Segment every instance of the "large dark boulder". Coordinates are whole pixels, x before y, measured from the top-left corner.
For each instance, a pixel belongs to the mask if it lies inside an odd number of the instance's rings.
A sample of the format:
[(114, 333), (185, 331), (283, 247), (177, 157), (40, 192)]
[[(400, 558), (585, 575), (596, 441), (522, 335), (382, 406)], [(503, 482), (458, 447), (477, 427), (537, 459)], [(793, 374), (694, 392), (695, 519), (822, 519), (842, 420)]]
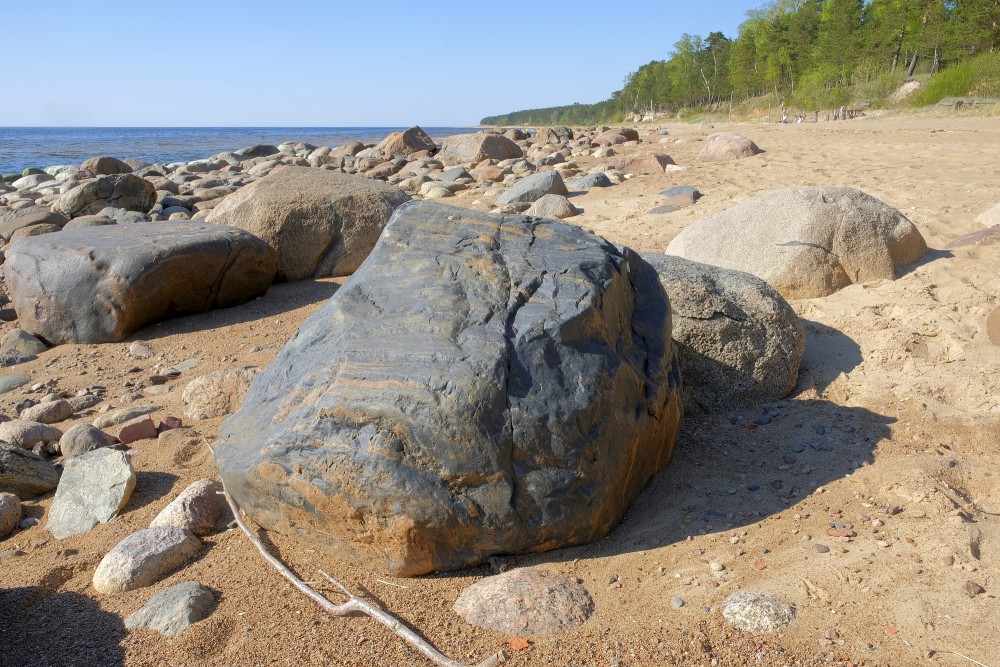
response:
[(171, 317), (241, 304), (265, 293), (275, 274), (277, 261), (274, 251), (256, 236), (232, 227), (190, 222), (162, 222), (77, 228), (22, 240), (10, 248), (4, 272), (21, 328), (52, 343), (95, 343), (119, 341), (144, 326)]
[(472, 566), (495, 554), (541, 551), (597, 540), (608, 532), (652, 476), (670, 460), (680, 420), (680, 378), (670, 339), (669, 303), (653, 269), (633, 251), (619, 249), (575, 226), (536, 218), (492, 215), (420, 201), (399, 208), (369, 258), (324, 307), (312, 315), (267, 369), (253, 381), (242, 408), (222, 425), (214, 458), (227, 488), (255, 521), (270, 529), (294, 534), (343, 558), (405, 576)]
[(685, 409), (690, 412), (717, 412), (782, 399), (794, 389), (806, 343), (805, 331), (792, 307), (766, 282), (750, 274), (694, 262), (673, 256), (644, 252), (643, 257), (656, 270), (669, 297), (672, 311), (672, 333), (685, 383), (683, 390)]
[(248, 231), (271, 245), (278, 253), (278, 279), (291, 281), (309, 278), (348, 275), (357, 269), (371, 251), (394, 210), (410, 197), (398, 187), (364, 177), (305, 167), (288, 166), (277, 170), (223, 199), (206, 218), (208, 222), (234, 226)]
[(156, 202), (156, 192), (153, 184), (134, 174), (120, 174), (103, 176), (84, 181), (77, 187), (60, 196), (52, 205), (53, 211), (69, 218), (96, 214), (106, 207), (112, 207), (145, 213), (149, 211)]

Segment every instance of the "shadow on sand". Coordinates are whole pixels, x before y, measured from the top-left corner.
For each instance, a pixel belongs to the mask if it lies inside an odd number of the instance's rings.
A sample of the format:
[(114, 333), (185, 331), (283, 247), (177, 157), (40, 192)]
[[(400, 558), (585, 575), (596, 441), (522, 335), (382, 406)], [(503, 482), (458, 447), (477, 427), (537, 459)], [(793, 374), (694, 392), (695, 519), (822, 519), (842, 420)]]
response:
[(654, 478), (610, 535), (598, 543), (516, 558), (520, 565), (603, 557), (652, 549), (684, 541), (688, 536), (719, 532), (754, 524), (790, 508), (819, 487), (846, 476), (871, 459), (875, 446), (890, 435), (889, 425), (896, 420), (859, 407), (846, 407), (822, 400), (786, 400), (770, 405), (744, 409), (735, 413), (685, 416), (672, 463)]
[(0, 652), (0, 667), (112, 667), (124, 664), (125, 652), (121, 644), (126, 633), (122, 619), (101, 609), (98, 603), (86, 596), (70, 592), (58, 593), (40, 586), (0, 590), (0, 618), (3, 618), (3, 646)]

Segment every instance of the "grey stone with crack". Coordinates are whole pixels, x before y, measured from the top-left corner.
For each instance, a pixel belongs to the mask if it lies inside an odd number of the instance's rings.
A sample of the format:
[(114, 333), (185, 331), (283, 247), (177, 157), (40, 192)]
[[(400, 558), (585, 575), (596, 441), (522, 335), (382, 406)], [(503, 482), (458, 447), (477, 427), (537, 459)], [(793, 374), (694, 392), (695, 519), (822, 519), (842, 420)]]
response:
[(495, 555), (540, 551), (593, 541), (607, 534), (652, 476), (670, 460), (680, 419), (680, 380), (670, 337), (669, 304), (655, 272), (644, 260), (572, 225), (529, 217), (491, 215), (424, 201), (408, 203), (397, 210), (372, 254), (331, 300), (307, 320), (278, 356), (253, 382), (240, 410), (223, 423), (214, 456), (227, 489), (255, 521), (266, 528), (294, 534), (343, 558), (405, 576), (468, 567)]
[(153, 630), (165, 636), (176, 636), (195, 623), (207, 617), (216, 603), (212, 592), (196, 581), (187, 581), (173, 586), (154, 596), (140, 609), (125, 619), (125, 627), (131, 630), (142, 628)]
[(669, 297), (673, 316), (673, 335), (684, 380), (683, 394), (686, 412), (715, 412), (782, 399), (794, 389), (806, 343), (805, 332), (795, 311), (769, 284), (751, 274), (694, 262), (670, 255), (641, 253), (656, 270)]

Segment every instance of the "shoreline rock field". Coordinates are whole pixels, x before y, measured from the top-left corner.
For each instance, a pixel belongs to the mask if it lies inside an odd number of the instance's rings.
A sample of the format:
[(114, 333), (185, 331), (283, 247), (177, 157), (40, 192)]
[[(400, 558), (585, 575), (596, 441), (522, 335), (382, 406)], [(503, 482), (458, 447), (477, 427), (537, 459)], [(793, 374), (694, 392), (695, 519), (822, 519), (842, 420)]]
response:
[(153, 165), (115, 154), (13, 175), (0, 183), (0, 612), (6, 620), (2, 664), (180, 664), (429, 665), (380, 624), (328, 615), (276, 573), (236, 526), (220, 492), (224, 481), (269, 550), (336, 603), (345, 598), (316, 571), (321, 569), (395, 614), (449, 657), (469, 665), (505, 649), (512, 665), (954, 665), (1000, 661), (989, 627), (1000, 625), (1000, 304), (1000, 234), (992, 233), (1000, 196), (1000, 130), (994, 118), (936, 112), (794, 124), (679, 122), (613, 127), (498, 128), (436, 141), (416, 126), (367, 145), (259, 144), (183, 163)]

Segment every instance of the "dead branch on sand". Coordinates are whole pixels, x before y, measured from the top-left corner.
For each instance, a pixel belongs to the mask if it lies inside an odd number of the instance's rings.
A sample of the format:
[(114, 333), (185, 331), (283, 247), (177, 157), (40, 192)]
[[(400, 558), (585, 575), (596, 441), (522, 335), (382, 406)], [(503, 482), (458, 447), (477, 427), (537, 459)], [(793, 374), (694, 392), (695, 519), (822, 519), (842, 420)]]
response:
[[(324, 571), (319, 570), (320, 574), (337, 587), (348, 597), (348, 601), (340, 605), (336, 605), (296, 576), (281, 560), (269, 553), (262, 542), (250, 529), (241, 516), (241, 510), (223, 485), (223, 493), (233, 513), (236, 522), (244, 533), (256, 547), (266, 561), (276, 569), (298, 589), (327, 611), (338, 617), (359, 616), (368, 616), (386, 626), (412, 647), (436, 665), (443, 667), (468, 667), (463, 664), (455, 661), (442, 654), (416, 632), (390, 613), (366, 600), (359, 598), (343, 585)], [(495, 667), (508, 659), (504, 651), (499, 651), (479, 663), (474, 667)]]

